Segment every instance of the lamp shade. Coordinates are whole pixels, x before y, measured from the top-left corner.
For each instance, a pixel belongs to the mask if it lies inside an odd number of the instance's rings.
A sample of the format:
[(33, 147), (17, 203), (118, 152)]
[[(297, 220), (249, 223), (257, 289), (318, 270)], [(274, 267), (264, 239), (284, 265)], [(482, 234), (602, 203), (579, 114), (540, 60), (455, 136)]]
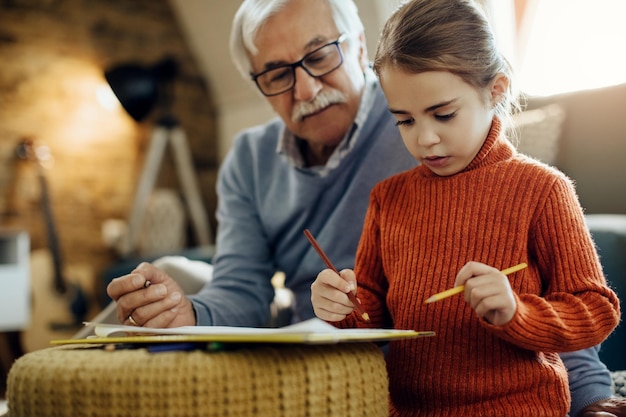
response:
[(152, 66), (146, 66), (135, 63), (128, 63), (119, 65), (111, 68), (105, 71), (105, 77), (111, 88), (123, 107), (132, 118), (137, 121), (143, 120), (153, 109), (161, 97), (163, 92), (164, 84), (172, 80), (177, 72), (177, 63), (171, 58), (166, 58)]

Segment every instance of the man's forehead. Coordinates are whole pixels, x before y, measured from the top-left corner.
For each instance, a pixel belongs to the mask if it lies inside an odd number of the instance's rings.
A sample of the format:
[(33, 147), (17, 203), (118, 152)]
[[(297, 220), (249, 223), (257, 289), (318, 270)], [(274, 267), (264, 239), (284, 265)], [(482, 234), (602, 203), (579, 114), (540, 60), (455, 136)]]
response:
[(281, 56), (302, 54), (323, 44), (334, 40), (339, 34), (335, 24), (331, 10), (326, 2), (315, 0), (292, 0), (286, 4), (284, 8), (268, 18), (258, 29), (253, 41), (258, 51), (258, 55), (263, 55), (271, 59)]
[(256, 45), (258, 52), (252, 59), (253, 65), (257, 71), (274, 66), (293, 62), (297, 61), (305, 55), (315, 49), (323, 45), (336, 40), (339, 35), (337, 29), (329, 28), (321, 32), (315, 32), (308, 35), (300, 33), (289, 37), (282, 37), (276, 40), (269, 42), (264, 40)]

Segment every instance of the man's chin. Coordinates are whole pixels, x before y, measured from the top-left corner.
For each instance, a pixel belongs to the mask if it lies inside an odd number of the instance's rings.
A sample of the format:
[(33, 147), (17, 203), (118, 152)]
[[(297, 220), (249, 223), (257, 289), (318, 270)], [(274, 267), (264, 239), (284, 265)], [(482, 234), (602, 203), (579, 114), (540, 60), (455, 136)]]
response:
[(302, 122), (296, 127), (297, 133), (293, 132), (296, 136), (302, 139), (318, 143), (323, 143), (329, 146), (335, 145), (341, 141), (350, 127), (339, 124), (337, 119), (335, 118), (328, 120), (317, 119), (319, 116), (309, 118)]

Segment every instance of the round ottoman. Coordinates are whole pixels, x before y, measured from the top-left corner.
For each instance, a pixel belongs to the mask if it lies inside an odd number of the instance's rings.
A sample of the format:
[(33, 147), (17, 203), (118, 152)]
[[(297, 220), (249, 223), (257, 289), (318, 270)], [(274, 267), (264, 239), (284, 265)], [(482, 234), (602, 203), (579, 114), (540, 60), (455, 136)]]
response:
[(388, 382), (384, 358), (378, 347), (370, 343), (347, 343), (332, 345), (250, 345), (240, 349), (217, 351), (198, 350), (151, 353), (144, 348), (107, 351), (98, 345), (73, 345), (53, 347), (29, 353), (19, 358), (12, 366), (7, 379), (7, 398), (10, 417), (78, 417), (82, 416), (97, 417), (207, 417), (242, 416), (295, 417), (388, 416)]

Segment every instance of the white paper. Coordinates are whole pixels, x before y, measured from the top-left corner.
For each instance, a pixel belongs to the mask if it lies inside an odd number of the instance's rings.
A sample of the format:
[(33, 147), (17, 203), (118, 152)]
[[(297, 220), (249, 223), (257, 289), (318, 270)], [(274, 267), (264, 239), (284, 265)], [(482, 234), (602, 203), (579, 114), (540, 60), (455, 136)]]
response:
[(352, 334), (359, 335), (371, 333), (380, 333), (381, 331), (393, 333), (401, 332), (405, 333), (407, 330), (383, 329), (339, 329), (320, 319), (314, 318), (295, 324), (279, 328), (265, 328), (222, 326), (185, 326), (170, 328), (155, 328), (99, 323), (86, 322), (85, 325), (94, 326), (94, 332), (97, 337), (109, 337), (113, 335), (130, 333), (139, 334), (170, 335), (211, 335), (215, 334), (224, 335), (267, 335), (301, 333), (325, 333)]

